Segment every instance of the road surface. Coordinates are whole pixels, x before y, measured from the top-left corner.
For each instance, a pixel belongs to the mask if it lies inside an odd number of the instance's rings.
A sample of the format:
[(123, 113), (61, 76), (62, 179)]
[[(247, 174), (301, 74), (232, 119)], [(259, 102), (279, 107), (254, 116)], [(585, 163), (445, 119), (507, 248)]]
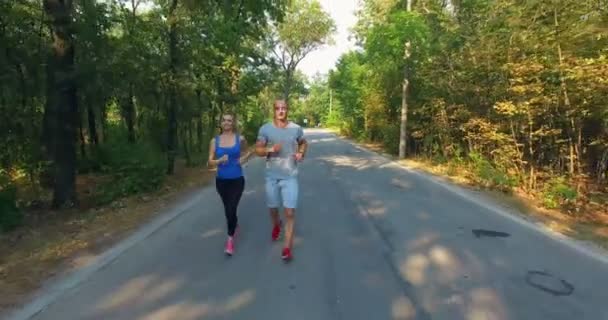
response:
[(264, 203), (263, 160), (255, 159), (246, 168), (247, 182), (239, 213), (241, 229), (235, 256), (228, 258), (222, 253), (225, 236), (225, 224), (220, 200), (213, 188), (206, 188), (180, 213), (143, 239), (135, 242), (101, 268), (57, 295), (55, 299), (40, 300), (48, 305), (31, 318), (40, 320), (89, 319), (177, 319), (316, 320), (444, 319), (457, 320), (506, 319), (597, 320), (608, 319), (608, 265), (601, 259), (577, 250), (523, 223), (469, 200), (423, 175), (404, 170), (381, 156), (360, 149), (322, 130), (307, 130), (307, 137), (311, 143), (309, 155), (301, 167), (301, 198), (297, 218), (294, 260), (287, 265), (280, 260), (281, 243), (270, 242), (270, 224)]

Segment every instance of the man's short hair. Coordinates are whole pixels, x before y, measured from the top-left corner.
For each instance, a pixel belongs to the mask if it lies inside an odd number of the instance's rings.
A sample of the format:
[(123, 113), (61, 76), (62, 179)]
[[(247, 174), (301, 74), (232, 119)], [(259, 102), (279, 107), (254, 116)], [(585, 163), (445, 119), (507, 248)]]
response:
[(289, 106), (289, 105), (287, 101), (283, 98), (276, 98), (274, 101), (273, 106), (275, 106), (280, 102), (284, 103), (288, 108)]

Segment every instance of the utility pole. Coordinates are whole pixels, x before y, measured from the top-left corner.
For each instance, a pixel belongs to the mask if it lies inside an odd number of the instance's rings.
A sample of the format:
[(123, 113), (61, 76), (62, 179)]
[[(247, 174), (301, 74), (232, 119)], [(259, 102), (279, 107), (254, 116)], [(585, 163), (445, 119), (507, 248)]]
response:
[[(408, 39), (404, 45), (404, 54), (403, 58), (404, 60), (402, 86), (402, 100), (400, 125), (399, 144), (399, 158), (401, 159), (405, 158), (407, 150), (407, 124), (408, 102), (407, 96), (408, 92), (409, 82), (409, 77), (408, 73), (407, 62), (411, 54), (411, 43)], [(412, 0), (406, 0), (406, 10), (411, 13), (412, 7)]]
[(332, 110), (332, 89), (330, 89), (329, 92), (329, 113), (331, 116)]

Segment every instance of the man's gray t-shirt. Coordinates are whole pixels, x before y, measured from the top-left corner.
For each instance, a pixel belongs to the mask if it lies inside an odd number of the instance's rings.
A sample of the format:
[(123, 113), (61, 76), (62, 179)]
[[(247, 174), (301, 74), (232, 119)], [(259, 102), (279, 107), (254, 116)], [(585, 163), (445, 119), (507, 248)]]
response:
[(270, 153), (267, 158), (266, 169), (266, 177), (276, 179), (283, 179), (297, 176), (298, 172), (298, 166), (295, 159), (295, 155), (298, 149), (298, 142), (303, 138), (304, 134), (302, 128), (293, 122), (289, 122), (285, 128), (276, 127), (273, 123), (267, 123), (260, 128), (257, 140), (267, 143), (267, 147), (271, 147), (275, 144), (281, 144), (281, 150), (277, 153)]

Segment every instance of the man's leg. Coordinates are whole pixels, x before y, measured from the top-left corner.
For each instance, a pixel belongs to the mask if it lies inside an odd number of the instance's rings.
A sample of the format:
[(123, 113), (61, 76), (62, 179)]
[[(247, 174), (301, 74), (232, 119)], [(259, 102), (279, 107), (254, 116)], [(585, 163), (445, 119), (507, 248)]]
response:
[(275, 179), (271, 179), (267, 178), (265, 183), (266, 193), (266, 199), (270, 214), (272, 226), (272, 239), (273, 241), (277, 240), (280, 233), (280, 227), (281, 221), (280, 221), (278, 208), (280, 204), (279, 197), (280, 196), (279, 189), (278, 181)]
[(298, 182), (296, 178), (292, 178), (281, 181), (281, 192), (284, 204), (286, 221), (285, 228), (285, 238), (283, 254), (283, 258), (287, 259), (291, 258), (291, 251), (293, 244), (295, 221), (295, 211), (297, 207), (299, 188)]
[(293, 239), (295, 219), (295, 209), (293, 208), (285, 208), (285, 217), (286, 221), (285, 226), (285, 238), (284, 247), (287, 248), (292, 248), (293, 246)]

